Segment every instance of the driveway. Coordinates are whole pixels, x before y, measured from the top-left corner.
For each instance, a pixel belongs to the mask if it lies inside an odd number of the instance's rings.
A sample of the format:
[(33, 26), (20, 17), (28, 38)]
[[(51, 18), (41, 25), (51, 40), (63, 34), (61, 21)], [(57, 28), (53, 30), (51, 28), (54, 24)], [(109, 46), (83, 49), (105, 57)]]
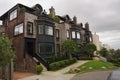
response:
[(72, 78), (71, 80), (107, 80), (107, 78), (112, 71), (97, 71), (95, 72), (91, 72), (80, 74), (77, 75)]

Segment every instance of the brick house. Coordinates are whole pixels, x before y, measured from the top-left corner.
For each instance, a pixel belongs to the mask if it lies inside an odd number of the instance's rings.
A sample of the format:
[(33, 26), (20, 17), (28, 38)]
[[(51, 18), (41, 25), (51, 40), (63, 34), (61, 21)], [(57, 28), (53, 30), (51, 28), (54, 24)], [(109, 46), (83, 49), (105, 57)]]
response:
[(21, 4), (17, 4), (4, 14), (0, 17), (0, 21), (1, 20), (3, 24), (0, 27), (0, 33), (7, 36), (12, 40), (14, 49), (16, 52), (16, 57), (15, 61), (16, 65), (16, 70), (25, 71), (30, 71), (34, 72), (34, 69), (36, 65), (41, 63), (48, 68), (48, 65), (46, 60), (44, 60), (44, 58), (50, 56), (60, 54), (60, 48), (61, 42), (65, 41), (63, 40), (71, 39), (75, 41), (78, 45), (81, 48), (84, 44), (92, 42), (92, 37), (91, 32), (89, 29), (89, 24), (87, 23), (85, 24), (85, 28), (83, 28), (83, 24), (82, 23), (78, 24), (77, 22), (77, 18), (75, 16), (72, 21), (68, 14), (64, 16), (59, 16), (55, 14), (55, 10), (52, 6), (50, 9), (50, 15), (51, 13), (53, 17), (56, 16), (61, 20), (59, 22), (55, 22), (55, 20), (49, 16), (46, 12), (41, 6), (42, 5), (37, 4), (31, 8)]

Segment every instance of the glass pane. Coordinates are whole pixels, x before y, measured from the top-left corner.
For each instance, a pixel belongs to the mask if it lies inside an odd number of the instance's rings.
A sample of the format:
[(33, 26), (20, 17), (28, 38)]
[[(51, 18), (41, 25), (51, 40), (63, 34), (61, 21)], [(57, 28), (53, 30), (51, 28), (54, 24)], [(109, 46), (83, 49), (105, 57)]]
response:
[(72, 31), (72, 38), (75, 38), (75, 31)]
[(80, 34), (81, 33), (77, 32), (77, 39), (80, 39)]
[(20, 34), (23, 33), (23, 23), (19, 25), (19, 32)]
[(19, 33), (19, 29), (16, 25), (14, 35), (20, 34)]
[(59, 31), (60, 30), (56, 29), (56, 37), (59, 38)]
[(17, 17), (17, 10), (14, 10), (14, 11), (10, 13), (10, 20), (12, 20)]
[(67, 29), (67, 38), (69, 38), (69, 31)]
[(40, 45), (39, 50), (40, 54), (41, 52), (48, 53), (52, 53), (54, 49), (53, 48), (53, 44), (45, 43), (39, 43), (39, 47)]
[(38, 28), (39, 26), (39, 34), (43, 34), (43, 25), (39, 25)]
[(32, 22), (28, 22), (27, 28), (28, 30), (27, 29), (28, 33), (29, 34), (33, 34), (33, 23)]
[(14, 31), (14, 35), (17, 35), (23, 33), (23, 24), (23, 23), (16, 26), (15, 27)]
[(53, 35), (53, 27), (49, 26), (45, 26), (45, 34), (49, 35)]

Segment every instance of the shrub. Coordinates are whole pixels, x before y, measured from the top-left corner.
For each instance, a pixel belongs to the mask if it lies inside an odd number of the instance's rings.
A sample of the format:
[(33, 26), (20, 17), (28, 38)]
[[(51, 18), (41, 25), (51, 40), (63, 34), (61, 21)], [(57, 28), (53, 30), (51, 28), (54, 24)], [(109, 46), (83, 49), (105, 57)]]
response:
[(60, 63), (60, 67), (65, 67), (66, 65), (65, 66), (65, 61), (64, 60), (59, 62)]
[(80, 57), (77, 59), (82, 60), (92, 60), (92, 57)]
[(46, 58), (46, 60), (50, 63), (51, 63), (63, 60), (68, 59), (66, 57), (62, 55), (57, 55), (59, 56), (51, 56)]
[(56, 62), (50, 64), (50, 70), (57, 70), (67, 66), (76, 62), (78, 60), (75, 58), (71, 59), (68, 59)]
[(66, 60), (64, 61), (66, 65), (69, 65), (70, 63), (70, 61), (68, 60)]
[(37, 74), (40, 74), (42, 72), (43, 68), (41, 65), (38, 65), (37, 64), (36, 69)]

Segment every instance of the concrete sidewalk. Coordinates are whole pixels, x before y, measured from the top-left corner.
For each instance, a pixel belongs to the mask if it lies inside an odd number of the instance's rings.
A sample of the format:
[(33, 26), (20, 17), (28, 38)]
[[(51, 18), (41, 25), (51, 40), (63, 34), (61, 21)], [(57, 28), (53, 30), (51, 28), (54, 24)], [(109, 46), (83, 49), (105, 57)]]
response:
[(54, 72), (52, 71), (47, 71), (43, 72), (39, 75), (36, 75), (24, 78), (18, 79), (19, 80), (69, 80), (74, 76), (76, 75), (74, 74), (63, 74), (67, 72), (72, 68), (75, 68), (87, 62), (88, 61), (79, 61), (67, 67), (60, 70)]

